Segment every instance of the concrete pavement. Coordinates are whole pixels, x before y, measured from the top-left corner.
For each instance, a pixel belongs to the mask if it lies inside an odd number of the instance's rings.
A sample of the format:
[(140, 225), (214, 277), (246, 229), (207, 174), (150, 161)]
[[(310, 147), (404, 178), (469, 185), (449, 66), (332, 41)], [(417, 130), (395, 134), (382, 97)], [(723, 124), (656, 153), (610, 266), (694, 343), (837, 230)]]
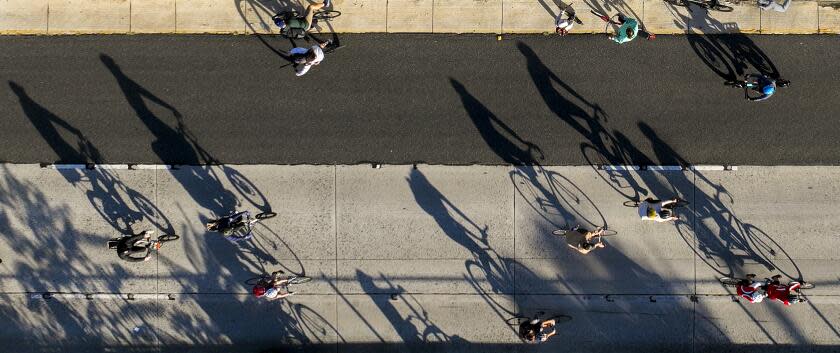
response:
[[(56, 170), (33, 165), (0, 165), (0, 269), (4, 328), (0, 330), (0, 351), (86, 350), (177, 351), (263, 351), (293, 347), (308, 351), (554, 351), (561, 348), (580, 352), (707, 351), (832, 351), (840, 347), (837, 319), (840, 314), (837, 238), (839, 189), (836, 167), (746, 167), (725, 171), (604, 171), (592, 167), (418, 166), (229, 166), (139, 170), (85, 169)], [(716, 277), (749, 272), (764, 276), (776, 273), (813, 282), (818, 287), (807, 292), (811, 302), (787, 308), (772, 302), (752, 305), (732, 300), (730, 289), (719, 286)], [(104, 245), (109, 238), (146, 229), (181, 234), (181, 240), (166, 244), (151, 262), (123, 263)], [(241, 209), (275, 211), (279, 215), (258, 225), (253, 240), (237, 246), (203, 230), (204, 220)], [(298, 294), (285, 301), (266, 302), (252, 298), (244, 281), (258, 274), (279, 270), (315, 277), (314, 282), (296, 287)], [(623, 202), (629, 198), (678, 195), (692, 203), (676, 224), (642, 224)], [(547, 345), (521, 345), (509, 320), (515, 316), (539, 311), (572, 316)], [(607, 248), (586, 256), (576, 254), (550, 232), (576, 223), (588, 228), (606, 225), (620, 234), (607, 239)], [(54, 292), (53, 299), (42, 299), (43, 292)]]
[[(279, 11), (295, 8), (302, 12), (305, 2), (296, 0), (1, 0), (0, 5), (0, 34), (157, 33), (276, 33), (270, 17)], [(342, 12), (341, 16), (319, 31), (354, 33), (377, 32), (400, 33), (532, 33), (553, 32), (553, 19), (559, 11), (560, 2), (543, 0), (333, 0), (333, 8)], [(840, 33), (840, 12), (837, 8), (837, 1), (794, 1), (785, 13), (758, 10), (755, 1), (734, 1), (732, 12), (709, 12), (693, 5), (689, 7), (676, 6), (660, 0), (629, 0), (614, 2), (583, 1), (573, 3), (585, 24), (576, 28), (575, 33), (602, 33), (606, 30), (605, 23), (588, 13), (590, 8), (609, 14), (621, 12), (639, 19), (649, 31), (659, 34), (714, 33)]]

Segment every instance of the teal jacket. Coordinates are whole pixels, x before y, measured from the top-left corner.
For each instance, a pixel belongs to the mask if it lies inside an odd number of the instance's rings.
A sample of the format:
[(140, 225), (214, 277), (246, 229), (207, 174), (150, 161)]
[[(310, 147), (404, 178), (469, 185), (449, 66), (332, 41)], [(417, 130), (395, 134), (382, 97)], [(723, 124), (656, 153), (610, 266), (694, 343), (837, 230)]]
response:
[[(638, 20), (631, 18), (626, 18), (624, 23), (620, 27), (617, 32), (613, 40), (619, 44), (631, 41), (637, 36), (638, 30)], [(632, 29), (632, 35), (627, 37), (627, 30), (628, 28)]]

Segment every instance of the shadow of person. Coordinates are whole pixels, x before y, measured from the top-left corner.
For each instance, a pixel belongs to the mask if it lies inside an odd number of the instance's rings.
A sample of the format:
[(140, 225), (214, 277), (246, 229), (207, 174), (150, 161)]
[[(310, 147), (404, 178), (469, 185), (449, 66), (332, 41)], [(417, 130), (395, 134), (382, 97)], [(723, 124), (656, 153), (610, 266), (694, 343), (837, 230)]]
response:
[[(86, 137), (80, 131), (70, 124), (36, 102), (28, 95), (25, 89), (13, 81), (9, 81), (8, 84), (19, 100), (24, 113), (57, 156), (55, 163), (65, 163), (69, 164), (80, 163), (102, 163), (102, 157), (100, 153)], [(75, 147), (64, 138), (59, 129), (69, 132), (77, 139)]]
[[(449, 336), (430, 320), (429, 314), (420, 302), (413, 296), (407, 293), (402, 286), (395, 285), (381, 274), (378, 280), (385, 283), (386, 287), (377, 286), (375, 278), (362, 271), (357, 269), (356, 278), (365, 293), (369, 293), (373, 302), (390, 323), (401, 339), (401, 342), (410, 345), (447, 342), (465, 343), (466, 341), (457, 336)], [(401, 308), (397, 308), (398, 302)]]
[(746, 74), (756, 73), (779, 79), (779, 71), (765, 52), (758, 47), (750, 37), (741, 33), (738, 24), (734, 22), (724, 23), (711, 16), (711, 11), (701, 9), (693, 5), (687, 8), (689, 12), (688, 17), (676, 11), (683, 8), (668, 3), (668, 9), (674, 18), (674, 23), (679, 27), (685, 29), (687, 35), (685, 36), (695, 53), (713, 72), (725, 80), (730, 81), (740, 79)]
[[(695, 171), (691, 174), (675, 173), (674, 178), (682, 176), (685, 180), (671, 180), (679, 184), (692, 185), (694, 200), (690, 208), (694, 211), (695, 221), (690, 223), (680, 223), (679, 227), (688, 228), (692, 231), (682, 234), (687, 245), (693, 249), (700, 259), (721, 275), (731, 276), (741, 274), (741, 269), (747, 262), (754, 262), (762, 265), (769, 271), (777, 270), (789, 277), (802, 279), (802, 275), (796, 262), (772, 236), (753, 224), (741, 220), (729, 205), (736, 203), (731, 194), (723, 185), (712, 180), (700, 171)], [(656, 159), (665, 164), (672, 165), (690, 166), (691, 162), (681, 155), (650, 126), (643, 122), (639, 122), (638, 127), (653, 147)], [(660, 182), (654, 178), (648, 178), (647, 185), (655, 185)], [(779, 259), (790, 264), (790, 268), (780, 268)]]
[[(132, 225), (145, 218), (162, 231), (172, 233), (172, 225), (155, 204), (141, 193), (122, 182), (117, 174), (104, 169), (81, 170), (77, 169), (66, 169), (58, 171), (66, 180), (75, 186), (85, 189), (85, 193), (90, 203), (103, 218), (116, 230), (123, 234), (133, 234)], [(104, 160), (98, 149), (88, 140), (82, 132), (63, 119), (54, 114), (33, 100), (26, 92), (24, 88), (11, 81), (9, 83), (12, 90), (18, 97), (25, 114), (58, 157), (57, 163), (98, 163)], [(68, 132), (76, 139), (75, 146), (67, 140), (62, 132)]]
[[(584, 139), (581, 144), (581, 152), (586, 160), (595, 168), (599, 165), (618, 165), (627, 164), (633, 161), (646, 161), (646, 157), (628, 140), (620, 140), (615, 138), (604, 125), (607, 120), (607, 113), (597, 104), (589, 101), (561, 79), (545, 65), (536, 53), (526, 43), (518, 42), (517, 47), (525, 58), (528, 72), (541, 97), (548, 108), (559, 118), (578, 133)], [(642, 190), (637, 181), (630, 175), (623, 171), (609, 171), (598, 175), (610, 181), (624, 180), (624, 184), (630, 185), (630, 192), (620, 189), (616, 184), (610, 183), (615, 189), (629, 198), (639, 197), (639, 190)], [(589, 154), (590, 149), (595, 155)]]
[(532, 155), (531, 151), (536, 151), (542, 153), (538, 146), (522, 138), (506, 124), (486, 108), (480, 101), (470, 94), (462, 84), (456, 80), (450, 78), (450, 82), (455, 90), (459, 95), (466, 111), (482, 137), (494, 153), (504, 161), (516, 165), (527, 165), (537, 163), (536, 159)]
[[(218, 214), (233, 212), (238, 205), (238, 201), (233, 193), (225, 189), (215, 171), (204, 164), (214, 162), (199, 145), (190, 141), (182, 116), (175, 108), (147, 90), (135, 81), (127, 76), (111, 57), (101, 54), (100, 59), (113, 75), (127, 100), (137, 116), (155, 137), (151, 147), (154, 152), (162, 162), (169, 164), (184, 164), (198, 167), (188, 169), (187, 172), (172, 171), (173, 175), (199, 205)], [(177, 129), (171, 127), (151, 111), (146, 101), (152, 102), (170, 111), (176, 120)]]
[[(488, 288), (480, 282), (486, 281), (490, 291), (496, 294), (508, 293), (512, 292), (514, 259), (504, 258), (500, 255), (490, 246), (487, 226), (479, 226), (435, 188), (421, 172), (415, 169), (410, 174), (407, 181), (418, 205), (429, 215), (434, 219), (438, 226), (449, 238), (469, 252), (471, 257), (465, 261), (465, 269), (469, 275), (465, 278), (497, 313), (502, 319), (512, 312), (487, 293)], [(476, 273), (473, 269), (477, 269), (481, 273)]]

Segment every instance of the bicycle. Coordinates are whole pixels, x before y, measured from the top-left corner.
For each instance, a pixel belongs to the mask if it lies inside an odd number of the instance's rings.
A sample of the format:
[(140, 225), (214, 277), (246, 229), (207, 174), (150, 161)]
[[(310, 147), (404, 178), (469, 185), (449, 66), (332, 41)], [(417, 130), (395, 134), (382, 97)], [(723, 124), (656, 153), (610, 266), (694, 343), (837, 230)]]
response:
[[(719, 278), (720, 283), (724, 286), (729, 287), (734, 287), (738, 285), (744, 281), (752, 281), (755, 277), (753, 274), (751, 278), (748, 274), (748, 276), (744, 278), (730, 277), (723, 277)], [(792, 281), (792, 283), (801, 283), (800, 289), (812, 289), (816, 287), (813, 283), (802, 281)], [(764, 279), (768, 281), (770, 279)]]
[[(758, 83), (754, 80), (746, 79), (732, 81), (728, 81), (724, 82), (725, 85), (736, 88), (740, 88), (749, 89), (758, 87)], [(785, 87), (789, 86), (791, 82), (788, 80), (780, 78), (774, 80), (778, 87)]]
[[(265, 274), (255, 277), (249, 279), (244, 282), (247, 285), (254, 286), (261, 285), (265, 287), (272, 286), (275, 281), (281, 280), (280, 275), (286, 272), (280, 270), (273, 272), (269, 275), (265, 275)], [(288, 280), (287, 284), (290, 285), (303, 284), (312, 281), (312, 277), (293, 275), (285, 279)], [(288, 292), (292, 295), (296, 292)]]
[[(620, 26), (624, 24), (612, 18), (620, 18), (622, 14), (616, 14), (611, 17), (593, 10), (590, 10), (591, 13), (602, 20), (602, 21), (606, 22), (604, 34), (609, 34), (609, 24)], [(647, 40), (653, 40), (657, 37), (655, 34), (647, 32), (647, 31), (639, 27), (638, 33), (646, 37)]]
[[(329, 22), (341, 15), (341, 11), (331, 10), (327, 10), (319, 9), (314, 12), (313, 16), (313, 20), (311, 24), (310, 23), (310, 28), (314, 28), (319, 21)], [(290, 11), (283, 11), (276, 14), (272, 16), (272, 20), (276, 23), (280, 20), (286, 21), (293, 18), (299, 18), (300, 16), (297, 11), (292, 10)]]
[(690, 7), (691, 3), (703, 9), (708, 10), (712, 10), (722, 12), (731, 12), (735, 9), (733, 7), (729, 6), (731, 3), (725, 0), (664, 0), (666, 3), (677, 6)]
[(558, 314), (553, 315), (546, 319), (540, 319), (538, 318), (546, 313), (541, 311), (536, 314), (534, 318), (524, 316), (520, 315), (515, 316), (506, 320), (506, 322), (509, 326), (516, 327), (518, 332), (521, 339), (525, 340), (524, 333), (526, 332), (522, 332), (523, 324), (532, 320), (538, 319), (542, 322), (553, 320), (555, 321), (554, 326), (555, 330), (558, 323), (571, 321), (572, 317), (568, 315)]
[[(756, 276), (753, 274), (748, 274), (745, 278), (727, 277), (723, 277), (719, 278), (719, 282), (726, 287), (735, 287), (743, 283), (748, 283), (754, 280)], [(796, 289), (790, 292), (792, 293), (796, 293), (796, 302), (806, 302), (809, 300), (803, 296), (799, 291), (803, 289), (811, 289), (815, 288), (815, 284), (803, 281), (791, 281), (786, 285), (789, 286), (797, 283), (801, 285)], [(771, 284), (771, 279), (765, 278), (763, 287), (767, 288), (766, 287)]]
[[(609, 230), (605, 227), (597, 227), (593, 232), (595, 233), (602, 232), (598, 237), (613, 236), (619, 234), (613, 230)], [(570, 229), (558, 229), (552, 232), (555, 235), (560, 236), (564, 236), (569, 233), (574, 231), (578, 231), (581, 227), (578, 225)]]
[[(247, 285), (254, 285), (258, 284), (262, 282), (269, 282), (280, 279), (278, 275), (286, 273), (283, 270), (273, 271), (269, 276), (265, 274), (255, 277), (249, 279), (244, 282)], [(311, 277), (303, 276), (293, 275), (288, 278), (290, 284), (301, 284), (306, 283), (311, 281), (313, 279)]]
[[(142, 247), (146, 247), (150, 249), (157, 250), (161, 248), (164, 243), (176, 240), (180, 238), (180, 236), (173, 234), (167, 234), (159, 236), (157, 239), (151, 240), (140, 240), (134, 243), (135, 246)], [(117, 237), (116, 239), (112, 239), (107, 242), (108, 249), (112, 250), (117, 249), (119, 241), (122, 239)]]
[[(251, 229), (253, 225), (267, 219), (275, 217), (278, 214), (274, 212), (263, 212), (254, 216), (253, 218), (249, 216), (245, 221), (243, 225), (237, 229), (230, 233), (230, 236), (237, 237), (244, 237), (251, 233)], [(207, 224), (207, 230), (212, 231), (219, 232), (219, 230), (211, 228), (210, 225), (215, 222), (219, 222), (219, 219)]]
[[(677, 197), (674, 203), (668, 205), (668, 208), (676, 209), (677, 208), (689, 206), (690, 202)], [(628, 200), (623, 203), (624, 206), (632, 208), (638, 208), (642, 201), (632, 200)], [(653, 199), (644, 200), (648, 202), (654, 201)]]

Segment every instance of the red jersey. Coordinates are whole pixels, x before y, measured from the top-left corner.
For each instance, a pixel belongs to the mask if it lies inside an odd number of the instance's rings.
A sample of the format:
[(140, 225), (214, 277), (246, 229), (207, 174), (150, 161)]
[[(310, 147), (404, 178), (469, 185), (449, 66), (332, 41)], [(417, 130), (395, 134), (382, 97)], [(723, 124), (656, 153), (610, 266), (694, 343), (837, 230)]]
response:
[(781, 301), (787, 306), (791, 305), (790, 302), (790, 294), (801, 286), (801, 283), (795, 282), (789, 285), (783, 284), (769, 284), (767, 287), (768, 298)]

